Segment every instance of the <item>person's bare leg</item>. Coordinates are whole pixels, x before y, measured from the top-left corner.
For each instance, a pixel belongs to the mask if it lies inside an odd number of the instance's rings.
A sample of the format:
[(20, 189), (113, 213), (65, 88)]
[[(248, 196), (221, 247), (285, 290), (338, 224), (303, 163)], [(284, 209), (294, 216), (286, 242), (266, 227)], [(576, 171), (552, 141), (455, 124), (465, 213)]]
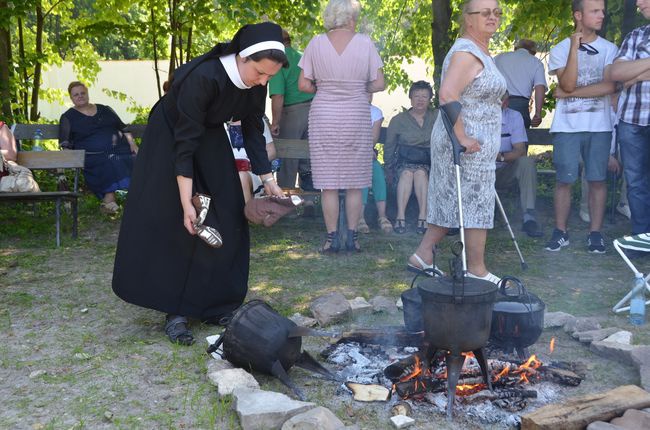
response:
[(413, 172), (406, 170), (404, 170), (400, 176), (397, 187), (397, 211), (396, 218), (401, 220), (405, 219), (405, 214), (406, 206), (410, 197), (412, 191), (413, 185)]
[(105, 194), (104, 193), (103, 201), (104, 203), (108, 203), (115, 202), (116, 200), (115, 194), (114, 192), (110, 192)]
[(487, 235), (487, 229), (465, 229), (466, 254), (467, 258), (467, 265), (468, 271), (474, 275), (481, 277), (487, 275), (488, 271), (485, 265), (484, 257), (485, 253), (485, 247)]
[(606, 182), (602, 181), (589, 181), (589, 202), (590, 224), (590, 231), (596, 231), (600, 232), (603, 224), (604, 215), (605, 211), (607, 194), (607, 189)]
[(376, 205), (378, 216), (378, 218), (385, 218), (386, 216), (386, 201), (378, 201), (377, 200)]
[(429, 178), (427, 172), (423, 170), (417, 170), (414, 175), (414, 185), (415, 195), (418, 202), (418, 206), (419, 210), (418, 215), (418, 219), (426, 219), (427, 205), (427, 198)]
[(338, 190), (322, 190), (321, 195), (321, 204), (326, 228), (328, 233), (332, 232), (337, 230), (339, 213), (339, 201)]
[(358, 225), (359, 220), (362, 208), (362, 189), (346, 189), (345, 203), (346, 217), (348, 228), (352, 230), (356, 230)]
[(554, 193), (554, 205), (556, 221), (555, 219), (556, 228), (563, 231), (567, 231), (567, 223), (571, 206), (571, 184), (557, 182)]
[(249, 172), (245, 171), (239, 171), (239, 176), (243, 194), (245, 203), (249, 201), (252, 196), (252, 181)]
[[(431, 224), (428, 224), (428, 227), (418, 247), (415, 252), (425, 263), (429, 265), (433, 263), (433, 249), (446, 235), (448, 230), (447, 228)], [(411, 255), (409, 258), (409, 263), (417, 267), (421, 264)]]

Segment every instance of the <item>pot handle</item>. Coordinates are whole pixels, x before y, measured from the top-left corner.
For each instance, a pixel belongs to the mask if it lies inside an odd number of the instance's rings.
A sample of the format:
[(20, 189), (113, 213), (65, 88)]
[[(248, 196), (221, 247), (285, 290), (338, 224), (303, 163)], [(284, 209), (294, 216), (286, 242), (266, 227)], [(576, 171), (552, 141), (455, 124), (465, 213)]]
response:
[[(502, 295), (509, 297), (519, 297), (524, 295), (528, 298), (528, 293), (522, 282), (518, 278), (511, 276), (504, 276), (499, 283), (499, 290)], [(519, 293), (515, 295), (509, 294), (506, 291), (506, 286), (509, 281), (516, 285)]]
[(207, 354), (212, 354), (212, 353), (217, 351), (221, 344), (223, 343), (225, 334), (225, 329), (224, 332), (220, 334), (219, 338), (212, 344), (210, 344), (206, 351)]

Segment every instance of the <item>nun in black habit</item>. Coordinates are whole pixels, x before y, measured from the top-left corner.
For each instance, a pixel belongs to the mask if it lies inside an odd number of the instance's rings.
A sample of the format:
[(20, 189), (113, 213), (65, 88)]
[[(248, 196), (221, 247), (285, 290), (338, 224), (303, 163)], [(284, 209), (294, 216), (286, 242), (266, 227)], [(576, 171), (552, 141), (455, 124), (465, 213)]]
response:
[[(176, 69), (170, 90), (152, 109), (135, 164), (118, 239), (112, 285), (115, 294), (127, 302), (167, 313), (165, 331), (172, 342), (190, 345), (195, 340), (187, 326), (187, 317), (208, 321), (218, 321), (241, 305), (247, 293), (249, 268), (249, 230), (244, 214), (244, 200), (230, 144), (223, 124), (230, 120), (241, 120), (245, 146), (254, 173), (260, 175), (267, 194), (282, 196), (282, 191), (274, 181), (266, 152), (262, 126), (267, 80), (287, 64), (280, 26), (269, 22), (243, 26), (228, 44), (218, 44), (211, 51)], [(206, 194), (212, 199), (204, 225), (214, 227), (222, 234), (223, 247), (211, 248), (197, 236), (194, 222), (198, 214), (190, 201), (194, 193)]]

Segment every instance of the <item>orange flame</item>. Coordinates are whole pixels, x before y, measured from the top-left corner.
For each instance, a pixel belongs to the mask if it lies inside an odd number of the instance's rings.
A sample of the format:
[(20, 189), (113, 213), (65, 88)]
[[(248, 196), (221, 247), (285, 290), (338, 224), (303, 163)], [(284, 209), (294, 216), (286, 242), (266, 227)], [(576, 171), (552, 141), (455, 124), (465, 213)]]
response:
[(493, 382), (495, 382), (502, 378), (503, 377), (508, 375), (509, 371), (509, 367), (505, 367), (501, 372), (494, 377)]
[(554, 351), (555, 347), (555, 343), (556, 339), (553, 337), (550, 342), (550, 346), (549, 347), (551, 355)]

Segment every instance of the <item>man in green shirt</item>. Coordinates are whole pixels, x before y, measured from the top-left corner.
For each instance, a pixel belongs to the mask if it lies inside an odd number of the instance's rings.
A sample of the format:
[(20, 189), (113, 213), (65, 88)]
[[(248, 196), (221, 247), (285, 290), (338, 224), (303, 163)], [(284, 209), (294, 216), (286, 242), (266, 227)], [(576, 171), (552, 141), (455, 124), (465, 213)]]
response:
[[(272, 115), (271, 132), (273, 136), (286, 139), (308, 139), (308, 117), (313, 94), (304, 93), (298, 90), (298, 79), (301, 69), (297, 66), (303, 54), (292, 48), (289, 34), (283, 29), (283, 36), (285, 47), (285, 53), (289, 62), (289, 67), (282, 70), (272, 77), (268, 85), (272, 109)], [(311, 179), (311, 169), (309, 159), (283, 159), (282, 164), (277, 176), (278, 184), (284, 188), (295, 188), (296, 175), (298, 172), (300, 187), (306, 191), (313, 191)]]

